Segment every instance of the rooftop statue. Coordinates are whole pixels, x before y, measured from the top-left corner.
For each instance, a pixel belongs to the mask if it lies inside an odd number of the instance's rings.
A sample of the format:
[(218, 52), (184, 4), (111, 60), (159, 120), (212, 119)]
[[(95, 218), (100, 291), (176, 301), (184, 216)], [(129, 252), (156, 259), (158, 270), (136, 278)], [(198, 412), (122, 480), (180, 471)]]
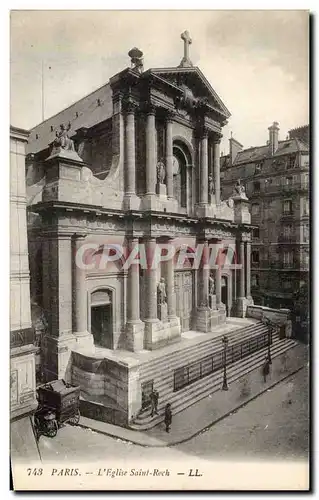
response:
[(56, 132), (56, 137), (53, 143), (53, 147), (56, 148), (61, 148), (68, 151), (75, 151), (74, 144), (74, 140), (70, 139), (68, 134), (71, 127), (71, 126), (70, 122), (67, 127), (63, 124), (60, 125), (60, 130)]
[(239, 197), (243, 199), (247, 199), (245, 188), (240, 179), (238, 179), (234, 188), (233, 193), (233, 197)]

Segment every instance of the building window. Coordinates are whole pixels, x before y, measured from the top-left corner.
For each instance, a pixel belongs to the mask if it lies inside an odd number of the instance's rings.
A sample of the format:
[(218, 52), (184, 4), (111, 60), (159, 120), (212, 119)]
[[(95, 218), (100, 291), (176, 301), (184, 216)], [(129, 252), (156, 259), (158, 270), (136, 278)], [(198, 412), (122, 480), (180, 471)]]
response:
[(283, 262), (285, 267), (291, 267), (293, 263), (293, 253), (290, 251), (285, 251), (283, 255)]
[(253, 274), (252, 277), (252, 287), (256, 287), (259, 286), (259, 276), (257, 274)]
[(304, 224), (306, 225), (302, 226), (303, 230), (303, 237), (302, 239), (303, 243), (309, 243), (309, 224)]
[(292, 225), (290, 224), (284, 226), (284, 236), (286, 237), (290, 237), (292, 233)]
[(285, 200), (284, 203), (284, 214), (291, 214), (292, 212), (292, 200)]
[(252, 206), (252, 215), (259, 215), (260, 213), (260, 205), (256, 203), (253, 203)]
[(305, 216), (309, 215), (309, 200), (308, 198), (304, 198), (303, 201), (303, 215)]
[(284, 281), (283, 279), (282, 285), (285, 290), (290, 290), (292, 287), (292, 281), (289, 279), (285, 279)]
[(309, 187), (309, 174), (304, 174), (304, 187), (307, 188)]
[(259, 252), (258, 250), (254, 250), (253, 252), (252, 250), (252, 263), (255, 264), (259, 264)]
[(258, 239), (260, 236), (260, 232), (259, 228), (254, 228), (252, 232), (252, 234), (253, 238), (254, 238)]
[(288, 186), (292, 186), (293, 182), (293, 177), (291, 176), (289, 176), (285, 178), (285, 185)]
[(260, 183), (259, 181), (255, 181), (253, 184), (253, 190), (257, 192), (260, 192)]
[(294, 155), (290, 155), (286, 163), (286, 169), (290, 169), (295, 168), (296, 160), (296, 156)]
[(259, 162), (255, 164), (255, 174), (258, 174), (262, 172), (263, 162)]

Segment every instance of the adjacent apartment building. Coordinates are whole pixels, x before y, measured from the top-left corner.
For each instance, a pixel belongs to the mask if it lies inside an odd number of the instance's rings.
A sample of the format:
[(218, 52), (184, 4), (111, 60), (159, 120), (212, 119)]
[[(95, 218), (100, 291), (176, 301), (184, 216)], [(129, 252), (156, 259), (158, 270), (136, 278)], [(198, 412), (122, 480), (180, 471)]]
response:
[(221, 156), (221, 175), (222, 197), (226, 199), (231, 196), (234, 183), (237, 179), (241, 179), (251, 203), (252, 224), (257, 226), (252, 232), (251, 274), (251, 291), (255, 303), (271, 307), (290, 308), (294, 314), (297, 322), (308, 320), (308, 307), (302, 299), (303, 311), (298, 304), (298, 297), (307, 295), (309, 279), (309, 125), (290, 130), (285, 140), (279, 140), (279, 125), (276, 121), (268, 128), (269, 134), (268, 140), (265, 145), (245, 149), (238, 141), (231, 137), (229, 141), (229, 154)]

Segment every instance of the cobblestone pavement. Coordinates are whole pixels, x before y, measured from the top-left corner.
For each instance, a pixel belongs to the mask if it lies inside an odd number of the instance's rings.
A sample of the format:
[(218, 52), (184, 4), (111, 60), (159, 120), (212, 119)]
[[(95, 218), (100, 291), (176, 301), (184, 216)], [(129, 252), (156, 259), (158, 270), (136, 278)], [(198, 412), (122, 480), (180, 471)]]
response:
[[(204, 432), (184, 443), (168, 448), (158, 448), (144, 447), (124, 442), (119, 439), (103, 435), (90, 430), (67, 425), (60, 429), (57, 436), (53, 439), (41, 436), (39, 443), (39, 447), (43, 463), (54, 460), (65, 461), (99, 461), (111, 458), (139, 459), (175, 459), (196, 456), (207, 460), (211, 459), (244, 458), (253, 458), (307, 459), (309, 432), (308, 403), (308, 371), (304, 369), (282, 382), (245, 406), (219, 422)], [(174, 423), (170, 432), (174, 433)]]

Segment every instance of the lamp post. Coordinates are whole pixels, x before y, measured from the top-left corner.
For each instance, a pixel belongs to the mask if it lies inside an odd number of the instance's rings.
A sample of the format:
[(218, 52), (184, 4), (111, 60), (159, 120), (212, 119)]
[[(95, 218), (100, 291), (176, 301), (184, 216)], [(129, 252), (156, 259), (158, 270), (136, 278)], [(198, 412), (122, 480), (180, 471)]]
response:
[(222, 341), (224, 345), (224, 366), (223, 381), (222, 390), (227, 391), (228, 389), (227, 379), (226, 364), (226, 359), (227, 351), (228, 339), (226, 335), (224, 335), (222, 339)]
[(269, 364), (272, 364), (271, 353), (271, 343), (272, 329), (273, 325), (271, 321), (268, 318), (265, 322), (268, 328), (268, 360)]

